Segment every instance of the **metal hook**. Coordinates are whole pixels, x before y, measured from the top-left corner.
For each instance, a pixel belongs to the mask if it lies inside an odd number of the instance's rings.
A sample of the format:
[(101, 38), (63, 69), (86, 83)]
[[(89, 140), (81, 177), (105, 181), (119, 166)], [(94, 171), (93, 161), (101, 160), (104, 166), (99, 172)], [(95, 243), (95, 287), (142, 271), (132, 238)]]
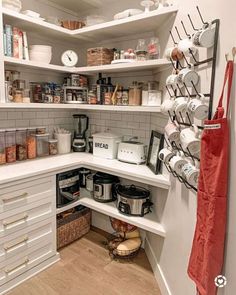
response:
[(193, 82), (192, 80), (191, 83), (197, 95), (200, 96), (200, 95), (194, 83)]
[(169, 31), (171, 37), (174, 44), (175, 45), (179, 44), (176, 42), (172, 33), (172, 31)]
[(164, 140), (166, 143), (167, 147), (170, 147), (170, 145), (168, 141), (164, 135)]
[(191, 65), (188, 61), (184, 53), (182, 52), (184, 59), (187, 64), (188, 67), (191, 67)]
[(170, 97), (174, 97), (171, 95), (171, 93), (169, 89), (168, 86), (166, 86), (166, 90), (167, 90)]
[(187, 117), (190, 124), (192, 126), (191, 118), (190, 117), (188, 112), (186, 112)]
[(185, 96), (184, 95), (178, 83), (177, 82), (177, 86), (179, 91), (181, 95), (181, 96)]
[(169, 110), (168, 113), (170, 119), (173, 124), (174, 122), (174, 121), (170, 112)]
[(187, 88), (186, 83), (183, 83), (184, 86), (189, 96), (191, 96), (191, 93), (189, 91), (188, 86)]
[(208, 23), (204, 21), (202, 15), (198, 6), (196, 6), (198, 13), (203, 24), (204, 25), (210, 25)]
[(195, 57), (191, 48), (189, 48), (189, 51), (193, 59), (197, 64), (198, 62)]
[(188, 17), (192, 26), (195, 31), (199, 31), (199, 29), (196, 29), (191, 18), (189, 14), (188, 13)]
[(181, 23), (185, 33), (188, 38), (192, 37), (191, 36), (187, 31), (185, 26), (182, 20), (181, 19)]
[(188, 147), (187, 149), (188, 153), (191, 158), (194, 164), (195, 161), (194, 158), (189, 149)]
[(182, 40), (182, 39), (178, 30), (177, 26), (175, 26), (175, 29), (180, 40)]
[(171, 63), (173, 67), (175, 70), (176, 71), (177, 71), (177, 67), (176, 67), (172, 58), (170, 58)]
[(172, 90), (174, 94), (175, 97), (176, 95), (176, 89), (172, 86), (174, 85), (170, 85)]
[(179, 112), (182, 122), (183, 123), (185, 123), (184, 120), (183, 116), (181, 112)]
[(183, 67), (180, 61), (181, 60), (178, 60), (177, 62), (177, 66), (178, 64), (182, 70), (184, 67), (184, 65)]

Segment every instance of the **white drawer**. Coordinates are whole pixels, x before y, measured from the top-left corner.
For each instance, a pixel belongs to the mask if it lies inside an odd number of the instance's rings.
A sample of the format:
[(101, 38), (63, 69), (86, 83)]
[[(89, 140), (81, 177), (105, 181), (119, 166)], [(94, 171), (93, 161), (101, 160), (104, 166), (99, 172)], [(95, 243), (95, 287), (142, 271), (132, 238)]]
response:
[(54, 255), (56, 254), (55, 250), (53, 249), (52, 244), (45, 241), (45, 243), (39, 244), (23, 252), (12, 259), (8, 260), (3, 263), (1, 263), (0, 270), (0, 286), (32, 268)]
[(23, 182), (19, 184), (14, 186), (14, 182), (12, 186), (4, 188), (0, 188), (0, 213), (27, 205), (31, 203), (42, 199), (43, 198), (52, 198), (52, 197), (56, 198), (56, 191), (54, 183), (54, 177), (45, 177), (43, 178), (26, 182)]
[(25, 228), (36, 223), (49, 218), (55, 214), (55, 204), (51, 202), (51, 198), (47, 199), (43, 199), (39, 201), (23, 207), (0, 214), (0, 238)]
[(51, 218), (38, 223), (33, 225), (15, 233), (7, 236), (1, 239), (0, 244), (0, 263), (32, 247), (45, 241), (53, 243), (55, 241), (56, 229), (56, 218)]

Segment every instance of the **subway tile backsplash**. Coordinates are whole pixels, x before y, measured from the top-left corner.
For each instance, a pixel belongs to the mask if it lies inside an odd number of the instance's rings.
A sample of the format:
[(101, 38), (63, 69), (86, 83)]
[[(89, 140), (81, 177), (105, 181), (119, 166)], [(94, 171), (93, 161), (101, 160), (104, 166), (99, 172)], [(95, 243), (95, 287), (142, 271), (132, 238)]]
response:
[(30, 110), (28, 109), (18, 110), (6, 109), (0, 111), (0, 128), (28, 127), (29, 126), (46, 126), (49, 133), (52, 134), (54, 127), (58, 126), (73, 131), (73, 119), (72, 115), (75, 113), (82, 113), (87, 115), (90, 120), (89, 129), (89, 133), (92, 134), (96, 132), (100, 132), (107, 131), (119, 134), (124, 135), (127, 140), (130, 137), (137, 136), (139, 140), (147, 144), (149, 143), (151, 130), (156, 130), (162, 132), (167, 121), (166, 117), (160, 114), (148, 113), (142, 113), (106, 111), (101, 112), (97, 111), (83, 111), (78, 112), (70, 110), (50, 110), (40, 109), (36, 110), (34, 109)]

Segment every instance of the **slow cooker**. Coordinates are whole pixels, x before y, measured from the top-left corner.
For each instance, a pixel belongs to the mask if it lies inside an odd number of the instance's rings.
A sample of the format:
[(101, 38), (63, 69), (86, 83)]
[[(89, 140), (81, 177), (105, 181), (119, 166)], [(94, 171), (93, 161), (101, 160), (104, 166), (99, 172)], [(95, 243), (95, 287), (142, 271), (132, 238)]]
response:
[(148, 213), (151, 212), (151, 207), (153, 203), (150, 200), (150, 191), (144, 188), (138, 186), (132, 185), (123, 185), (117, 184), (116, 187), (117, 203), (117, 207), (120, 213), (127, 215), (136, 216), (143, 216)]
[(94, 175), (94, 180), (93, 184), (94, 192), (93, 197), (96, 201), (101, 202), (110, 202), (115, 200), (116, 199), (115, 194), (115, 186), (118, 182), (119, 184), (119, 178), (115, 176), (108, 174), (100, 172), (99, 172)]

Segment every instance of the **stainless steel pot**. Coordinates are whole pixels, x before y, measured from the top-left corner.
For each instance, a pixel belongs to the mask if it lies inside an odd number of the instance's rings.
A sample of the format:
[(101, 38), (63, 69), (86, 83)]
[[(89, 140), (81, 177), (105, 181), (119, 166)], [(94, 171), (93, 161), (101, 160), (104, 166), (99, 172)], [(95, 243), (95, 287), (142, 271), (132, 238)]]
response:
[(96, 201), (101, 202), (110, 202), (116, 200), (114, 191), (115, 187), (116, 184), (119, 183), (119, 178), (115, 176), (99, 172), (95, 174), (94, 178), (93, 189), (94, 187), (94, 192), (93, 196)]
[(143, 216), (148, 213), (151, 212), (151, 207), (153, 203), (150, 200), (150, 191), (149, 191), (144, 188), (132, 185), (130, 186), (125, 186), (118, 184), (117, 186), (116, 184), (117, 206), (118, 210), (122, 213), (126, 215), (139, 216)]

